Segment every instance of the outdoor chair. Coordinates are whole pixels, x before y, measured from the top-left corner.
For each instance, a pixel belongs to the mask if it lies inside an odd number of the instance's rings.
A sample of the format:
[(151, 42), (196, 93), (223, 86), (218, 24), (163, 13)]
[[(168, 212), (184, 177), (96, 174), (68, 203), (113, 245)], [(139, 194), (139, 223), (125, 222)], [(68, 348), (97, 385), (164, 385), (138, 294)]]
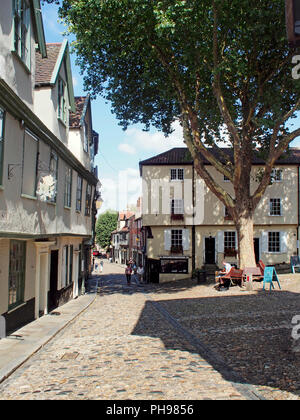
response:
[(291, 256), (290, 260), (291, 270), (294, 275), (295, 273), (295, 269), (300, 269), (300, 257), (298, 256)]

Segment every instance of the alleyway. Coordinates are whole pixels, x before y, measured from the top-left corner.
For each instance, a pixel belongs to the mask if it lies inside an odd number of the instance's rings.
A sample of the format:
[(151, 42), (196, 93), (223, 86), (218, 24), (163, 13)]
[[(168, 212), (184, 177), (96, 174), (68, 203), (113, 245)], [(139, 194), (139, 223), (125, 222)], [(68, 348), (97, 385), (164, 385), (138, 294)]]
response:
[[(243, 379), (224, 363), (212, 346), (208, 347), (188, 329), (184, 327), (185, 318), (180, 319), (168, 309), (168, 303), (179, 298), (181, 291), (186, 299), (194, 297), (194, 290), (181, 290), (148, 285), (142, 286), (126, 285), (122, 267), (106, 262), (99, 282), (100, 292), (92, 305), (25, 364), (0, 385), (0, 399), (100, 399), (121, 400), (159, 399), (163, 400), (182, 399), (200, 400), (205, 399), (256, 399), (262, 396), (255, 384), (243, 383)], [(193, 313), (188, 318), (193, 320)]]

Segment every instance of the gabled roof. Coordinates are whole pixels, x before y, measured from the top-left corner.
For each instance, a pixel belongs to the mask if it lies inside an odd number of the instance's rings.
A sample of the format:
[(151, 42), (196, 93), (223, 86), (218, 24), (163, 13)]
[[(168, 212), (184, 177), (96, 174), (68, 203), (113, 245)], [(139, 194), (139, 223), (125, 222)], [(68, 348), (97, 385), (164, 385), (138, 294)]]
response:
[(133, 216), (134, 216), (134, 212), (128, 211), (122, 211), (124, 212), (119, 212), (119, 220), (125, 220)]
[(85, 96), (75, 97), (75, 112), (70, 113), (70, 119), (69, 124), (70, 128), (79, 128), (82, 126), (87, 110), (90, 100), (90, 96), (89, 95)]
[[(139, 164), (140, 168), (140, 173), (142, 173), (142, 166), (150, 166), (173, 165), (192, 165), (193, 160), (189, 151), (188, 148), (173, 148), (173, 149), (150, 158), (140, 162)], [(278, 160), (275, 164), (290, 165), (296, 165), (300, 164), (300, 148), (289, 148)], [(260, 156), (259, 151), (256, 151), (253, 156), (252, 165), (263, 165), (266, 161)], [(233, 161), (233, 150), (229, 148), (221, 148), (222, 152), (227, 153), (229, 161)], [(212, 148), (211, 152), (222, 161), (223, 159), (219, 153), (217, 148)], [(204, 164), (209, 165), (210, 164), (204, 157)]]
[(49, 86), (53, 87), (56, 83), (62, 65), (65, 63), (65, 68), (67, 81), (69, 100), (71, 111), (74, 112), (76, 111), (75, 106), (73, 84), (71, 68), (69, 48), (67, 40), (64, 40), (63, 43), (50, 43), (46, 44), (47, 48), (47, 58), (43, 58), (39, 51), (36, 52), (36, 64), (35, 85), (36, 87), (43, 86)]
[(33, 12), (34, 20), (33, 18), (35, 37), (37, 41), (38, 47), (40, 53), (43, 58), (47, 57), (47, 52), (45, 38), (43, 22), (42, 17), (40, 0), (33, 0)]

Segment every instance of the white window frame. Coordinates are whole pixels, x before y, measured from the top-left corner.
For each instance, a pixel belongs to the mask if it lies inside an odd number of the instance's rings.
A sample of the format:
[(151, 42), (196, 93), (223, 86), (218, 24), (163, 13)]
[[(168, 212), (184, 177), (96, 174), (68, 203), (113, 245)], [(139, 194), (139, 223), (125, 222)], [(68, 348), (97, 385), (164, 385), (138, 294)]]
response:
[[(276, 216), (274, 217), (282, 216), (282, 199), (280, 198), (273, 198), (273, 197), (269, 199), (269, 216)], [(280, 212), (280, 214), (272, 214), (272, 210), (273, 208), (271, 204), (272, 200), (279, 200)], [(278, 208), (278, 205), (275, 207)]]
[(180, 215), (184, 214), (184, 200), (182, 199), (171, 199), (171, 214), (180, 214)]
[[(270, 231), (266, 233), (268, 234), (267, 241), (267, 249), (269, 254), (280, 254), (282, 252), (281, 249), (281, 232), (279, 231)], [(270, 239), (270, 234), (278, 234), (279, 249), (278, 251), (272, 250), (270, 250), (270, 244), (271, 246)]]
[(71, 208), (72, 200), (72, 178), (73, 172), (71, 167), (67, 165), (66, 164), (65, 171), (65, 182), (64, 201), (64, 206), (68, 208)]
[(182, 168), (171, 168), (170, 173), (170, 180), (173, 181), (183, 181), (184, 179), (184, 169)]
[(13, 43), (14, 41), (13, 48), (14, 51), (30, 71), (31, 63), (31, 16), (30, 5), (28, 0), (13, 0), (13, 26), (14, 30)]
[[(283, 170), (280, 168), (273, 168), (271, 174), (272, 183), (273, 182), (282, 182), (282, 178)], [(279, 174), (279, 178), (278, 176)]]
[(58, 105), (57, 109), (58, 117), (59, 120), (66, 124), (67, 120), (67, 111), (66, 88), (66, 84), (64, 80), (60, 77), (58, 77), (57, 88), (57, 93)]

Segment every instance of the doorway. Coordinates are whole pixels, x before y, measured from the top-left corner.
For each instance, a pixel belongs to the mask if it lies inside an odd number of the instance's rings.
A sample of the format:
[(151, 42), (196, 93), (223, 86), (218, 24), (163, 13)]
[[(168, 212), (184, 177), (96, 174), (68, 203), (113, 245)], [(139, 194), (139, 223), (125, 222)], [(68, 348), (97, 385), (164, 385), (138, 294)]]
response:
[(259, 238), (254, 238), (254, 247), (255, 259), (256, 263), (258, 263), (260, 259), (260, 249)]
[(50, 286), (48, 302), (48, 310), (49, 312), (56, 308), (58, 306), (57, 301), (57, 293), (58, 273), (58, 269), (59, 251), (57, 250), (53, 250), (55, 251), (51, 251), (50, 272)]
[(206, 237), (205, 240), (205, 264), (215, 264), (215, 238), (211, 237)]
[(148, 276), (149, 282), (154, 283), (159, 283), (160, 264), (160, 260), (150, 259), (149, 258), (147, 262), (148, 274), (147, 272)]

